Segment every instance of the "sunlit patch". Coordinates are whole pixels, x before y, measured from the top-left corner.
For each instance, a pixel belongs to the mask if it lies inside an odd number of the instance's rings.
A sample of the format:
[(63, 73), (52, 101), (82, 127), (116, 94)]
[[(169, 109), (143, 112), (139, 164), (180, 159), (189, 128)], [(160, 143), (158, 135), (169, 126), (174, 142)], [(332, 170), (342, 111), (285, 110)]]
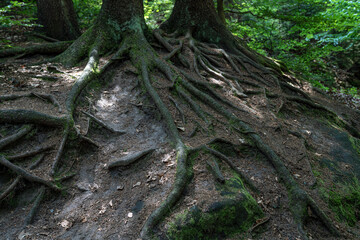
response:
[(113, 95), (109, 96), (102, 94), (100, 99), (97, 101), (96, 105), (100, 108), (110, 110), (114, 108), (115, 107), (117, 98)]
[(225, 83), (224, 82), (214, 78), (210, 77), (206, 79), (210, 82), (208, 83), (219, 85), (217, 86), (221, 86), (224, 87), (225, 85)]

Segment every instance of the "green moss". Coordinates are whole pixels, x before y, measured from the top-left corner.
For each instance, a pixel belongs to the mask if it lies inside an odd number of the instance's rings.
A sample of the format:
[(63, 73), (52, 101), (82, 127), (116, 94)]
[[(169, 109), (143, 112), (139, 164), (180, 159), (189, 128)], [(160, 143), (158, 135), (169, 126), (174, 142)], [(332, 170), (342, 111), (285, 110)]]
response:
[(349, 136), (349, 139), (354, 150), (356, 150), (356, 151), (360, 156), (360, 140), (351, 136)]
[(334, 213), (336, 213), (336, 216), (339, 221), (344, 221), (350, 226), (354, 226), (360, 219), (360, 185), (358, 179), (355, 177), (353, 183), (343, 186), (341, 191), (333, 190), (328, 191), (325, 196), (328, 198), (328, 202), (329, 206)]
[(168, 232), (169, 239), (189, 240), (196, 239), (216, 239), (223, 238), (244, 232), (251, 227), (255, 223), (256, 219), (260, 218), (264, 215), (256, 203), (254, 199), (244, 194), (240, 194), (236, 199), (228, 199), (211, 204), (206, 211), (201, 211), (196, 205), (184, 213), (178, 215), (173, 223), (171, 223)]
[[(195, 206), (189, 210), (177, 215), (174, 222), (171, 223), (168, 229), (168, 235), (169, 239), (189, 240), (198, 239), (219, 239), (243, 233), (255, 224), (256, 219), (263, 217), (263, 213), (261, 209), (257, 204), (254, 198), (247, 192), (241, 179), (235, 172), (232, 172), (234, 176), (223, 184), (215, 182), (216, 190), (219, 191), (222, 197), (222, 201), (214, 202), (204, 211)], [(193, 162), (198, 153), (196, 153), (191, 155), (189, 162)], [(234, 153), (234, 150), (230, 148), (226, 151)]]

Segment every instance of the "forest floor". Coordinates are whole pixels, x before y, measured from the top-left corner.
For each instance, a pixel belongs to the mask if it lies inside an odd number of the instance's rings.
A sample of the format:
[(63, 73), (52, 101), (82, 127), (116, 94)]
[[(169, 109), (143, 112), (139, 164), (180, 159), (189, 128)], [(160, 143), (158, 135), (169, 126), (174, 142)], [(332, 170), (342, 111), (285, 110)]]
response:
[[(155, 105), (138, 85), (138, 71), (127, 61), (119, 63), (83, 91), (76, 109), (75, 120), (80, 131), (97, 143), (98, 147), (86, 142), (70, 141), (62, 158), (60, 172), (75, 172), (75, 176), (62, 183), (67, 192), (56, 194), (47, 192), (33, 223), (24, 228), (23, 221), (38, 193), (38, 185), (26, 182), (18, 186), (15, 192), (2, 201), (0, 207), (0, 239), (136, 239), (147, 217), (165, 198), (171, 189), (176, 169), (175, 153), (164, 123)], [(281, 158), (296, 180), (336, 224), (344, 239), (358, 239), (360, 232), (359, 221), (352, 227), (340, 220), (330, 206), (326, 195), (330, 189), (340, 192), (353, 177), (360, 179), (360, 157), (353, 140), (346, 132), (328, 119), (319, 111), (294, 102), (284, 104), (279, 100), (269, 99), (262, 95), (252, 95), (245, 99), (236, 98), (228, 92), (218, 90), (219, 95), (245, 110), (237, 115), (254, 128), (265, 142), (270, 145)], [(272, 166), (261, 153), (242, 139), (232, 134), (232, 130), (222, 123), (225, 119), (206, 106), (201, 106), (218, 119), (212, 123), (214, 132), (209, 134), (199, 123), (199, 117), (187, 108), (187, 103), (178, 101), (179, 107), (184, 110), (185, 120), (169, 99), (170, 93), (161, 87), (169, 83), (161, 74), (157, 72), (154, 85), (162, 99), (168, 106), (186, 145), (193, 147), (199, 146), (215, 138), (225, 139), (240, 147), (233, 158), (235, 164), (254, 184), (258, 192), (249, 191), (264, 212), (265, 217), (245, 233), (231, 237), (213, 236), (217, 239), (300, 239), (290, 211), (287, 191)], [(67, 94), (84, 67), (66, 68), (57, 64), (34, 64), (45, 57), (37, 55), (28, 58), (8, 59), (0, 64), (0, 95), (26, 93), (30, 92), (52, 94), (64, 109)], [(155, 231), (160, 239), (168, 239), (167, 233), (176, 215), (195, 206), (205, 211), (213, 204), (226, 198), (227, 192), (210, 172), (206, 163), (208, 156), (200, 154), (193, 162), (194, 175), (181, 200)], [(293, 85), (308, 93), (316, 102), (332, 110), (360, 131), (360, 105), (354, 100), (350, 106), (329, 95), (316, 91), (308, 84), (294, 80)], [(62, 130), (44, 126), (37, 128), (37, 132), (6, 148), (2, 151), (9, 155), (30, 150), (37, 146), (60, 144)], [(40, 97), (35, 97), (0, 102), (0, 109), (30, 109), (60, 117), (64, 112)], [(332, 236), (309, 209), (309, 217), (305, 227), (310, 239), (339, 239)], [(146, 149), (156, 149), (153, 153), (129, 166), (108, 170), (107, 166), (111, 161)], [(32, 173), (47, 179), (56, 150), (47, 153), (42, 163)], [(89, 112), (118, 130), (125, 130), (126, 134), (118, 134), (100, 127), (81, 112)], [(0, 167), (0, 190), (8, 186), (15, 176), (5, 168)], [(30, 44), (26, 37), (20, 33), (10, 36), (9, 32), (1, 31), (0, 38), (8, 37), (18, 45)], [(220, 167), (227, 183), (236, 187), (237, 182), (228, 166), (222, 163)], [(0, 123), (0, 138), (16, 132), (21, 126)], [(31, 162), (30, 158), (20, 162), (28, 166)], [(200, 130), (192, 137), (195, 128)]]

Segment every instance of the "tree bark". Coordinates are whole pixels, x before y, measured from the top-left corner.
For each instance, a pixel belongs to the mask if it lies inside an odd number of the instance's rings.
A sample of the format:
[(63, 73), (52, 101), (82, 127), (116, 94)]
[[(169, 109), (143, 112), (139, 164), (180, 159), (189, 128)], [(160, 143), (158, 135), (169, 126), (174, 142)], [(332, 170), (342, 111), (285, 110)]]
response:
[(217, 9), (218, 15), (221, 21), (225, 26), (226, 24), (226, 22), (224, 10), (224, 4), (223, 0), (217, 0)]
[(73, 66), (87, 56), (95, 48), (99, 55), (101, 56), (117, 48), (125, 35), (131, 32), (147, 30), (144, 18), (143, 1), (139, 0), (103, 0), (102, 6), (99, 14), (94, 24), (73, 43), (65, 52), (58, 56), (57, 60), (67, 66)]
[(60, 40), (72, 40), (78, 38), (81, 34), (78, 24), (76, 15), (74, 9), (72, 0), (37, 0), (37, 5), (39, 22), (44, 26), (45, 33), (50, 37)]
[(215, 7), (213, 0), (200, 0), (196, 1), (188, 0), (175, 0), (175, 4), (171, 15), (168, 20), (161, 25), (160, 28), (169, 33), (178, 32), (176, 33), (185, 35), (185, 34), (190, 31), (195, 39), (205, 42), (216, 44), (221, 48), (231, 53), (239, 55), (244, 55), (254, 62), (264, 66), (272, 68), (280, 73), (284, 69), (276, 64), (270, 59), (259, 54), (247, 47), (246, 43), (232, 34), (223, 23), (220, 18)]
[(130, 26), (134, 21), (138, 21), (143, 27), (145, 26), (144, 15), (143, 5), (143, 1), (139, 0), (103, 0), (103, 2), (97, 22), (103, 22), (108, 19), (111, 21), (108, 24), (112, 21), (116, 22), (117, 24)]
[(235, 38), (222, 22), (217, 12), (213, 0), (200, 0), (196, 1), (188, 0), (176, 0), (172, 13), (168, 20), (161, 25), (161, 28), (167, 32), (173, 32), (177, 31), (181, 34), (184, 34), (191, 29), (192, 34), (197, 40), (219, 44), (226, 49), (229, 50), (234, 47)]

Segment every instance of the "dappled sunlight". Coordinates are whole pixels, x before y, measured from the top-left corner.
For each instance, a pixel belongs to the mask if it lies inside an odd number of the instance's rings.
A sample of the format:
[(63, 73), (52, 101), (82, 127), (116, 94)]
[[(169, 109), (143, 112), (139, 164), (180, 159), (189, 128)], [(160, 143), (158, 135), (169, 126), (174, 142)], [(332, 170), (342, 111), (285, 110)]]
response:
[(115, 108), (116, 103), (117, 99), (114, 95), (108, 96), (102, 94), (100, 98), (96, 103), (96, 106), (102, 109), (106, 110), (110, 110)]

